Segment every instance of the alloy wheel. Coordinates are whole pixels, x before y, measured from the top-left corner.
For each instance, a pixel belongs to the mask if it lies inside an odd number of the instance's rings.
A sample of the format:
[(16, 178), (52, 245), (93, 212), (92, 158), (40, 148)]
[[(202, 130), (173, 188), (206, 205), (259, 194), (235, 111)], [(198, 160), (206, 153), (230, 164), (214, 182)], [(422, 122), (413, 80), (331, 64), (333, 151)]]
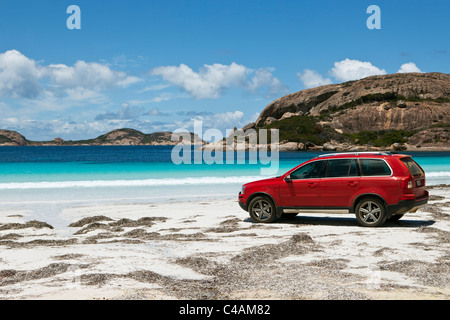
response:
[(378, 223), (382, 217), (382, 210), (379, 205), (375, 202), (371, 200), (368, 200), (364, 202), (359, 206), (359, 215), (362, 221), (369, 225), (373, 225)]
[(272, 217), (273, 212), (272, 211), (272, 207), (270, 203), (268, 201), (264, 200), (259, 200), (252, 206), (252, 211), (255, 217), (260, 221), (264, 221)]

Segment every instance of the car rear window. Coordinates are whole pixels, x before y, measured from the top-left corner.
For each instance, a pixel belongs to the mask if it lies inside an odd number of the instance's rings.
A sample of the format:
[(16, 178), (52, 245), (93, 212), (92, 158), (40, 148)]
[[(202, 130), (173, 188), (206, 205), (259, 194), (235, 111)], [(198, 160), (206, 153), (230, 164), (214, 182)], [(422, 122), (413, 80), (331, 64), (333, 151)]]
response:
[(415, 176), (419, 176), (423, 174), (423, 172), (416, 162), (410, 158), (402, 158), (401, 160), (406, 166), (411, 174), (411, 175)]
[(389, 167), (384, 160), (380, 159), (359, 159), (360, 163), (361, 173), (362, 176), (389, 176), (391, 175), (391, 171)]

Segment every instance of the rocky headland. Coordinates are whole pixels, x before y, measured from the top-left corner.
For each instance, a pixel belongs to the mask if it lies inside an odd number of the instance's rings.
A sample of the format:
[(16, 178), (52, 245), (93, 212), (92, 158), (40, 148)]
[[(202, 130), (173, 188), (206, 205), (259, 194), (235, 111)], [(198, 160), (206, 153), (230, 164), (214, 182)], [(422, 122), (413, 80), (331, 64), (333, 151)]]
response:
[[(270, 147), (278, 147), (280, 151), (295, 151), (300, 150), (341, 151), (390, 150), (394, 151), (411, 150), (450, 150), (450, 75), (441, 73), (401, 73), (368, 77), (360, 80), (322, 86), (289, 94), (273, 101), (262, 111), (256, 122), (248, 124), (244, 128), (235, 131), (234, 136), (250, 136), (262, 129), (279, 129), (279, 143)], [(217, 147), (220, 143), (203, 147)], [(225, 139), (222, 143), (225, 146)]]

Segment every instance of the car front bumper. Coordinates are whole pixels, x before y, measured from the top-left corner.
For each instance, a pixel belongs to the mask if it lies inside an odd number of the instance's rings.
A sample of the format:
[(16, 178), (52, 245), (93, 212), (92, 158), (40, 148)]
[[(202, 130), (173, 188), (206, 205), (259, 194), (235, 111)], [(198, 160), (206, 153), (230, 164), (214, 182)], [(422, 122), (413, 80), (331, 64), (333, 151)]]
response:
[(240, 191), (238, 197), (238, 203), (239, 205), (244, 211), (248, 211), (248, 207), (245, 203), (243, 199), (243, 196)]

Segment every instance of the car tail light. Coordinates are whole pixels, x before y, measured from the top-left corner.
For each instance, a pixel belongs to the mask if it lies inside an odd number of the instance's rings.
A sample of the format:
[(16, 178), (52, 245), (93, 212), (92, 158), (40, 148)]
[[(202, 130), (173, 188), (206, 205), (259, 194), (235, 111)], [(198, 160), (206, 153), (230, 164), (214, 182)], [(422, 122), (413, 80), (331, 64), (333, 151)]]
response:
[(413, 181), (411, 176), (408, 177), (402, 181), (401, 186), (402, 189), (412, 189), (413, 187)]

